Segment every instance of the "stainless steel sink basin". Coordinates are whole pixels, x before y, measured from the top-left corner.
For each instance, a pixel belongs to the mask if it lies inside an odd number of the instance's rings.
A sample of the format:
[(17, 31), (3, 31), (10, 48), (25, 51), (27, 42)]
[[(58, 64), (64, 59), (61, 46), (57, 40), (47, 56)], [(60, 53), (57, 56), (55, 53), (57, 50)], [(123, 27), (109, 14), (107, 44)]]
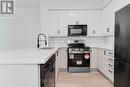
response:
[(42, 49), (47, 50), (55, 48), (53, 47), (42, 47), (44, 48), (39, 48)]

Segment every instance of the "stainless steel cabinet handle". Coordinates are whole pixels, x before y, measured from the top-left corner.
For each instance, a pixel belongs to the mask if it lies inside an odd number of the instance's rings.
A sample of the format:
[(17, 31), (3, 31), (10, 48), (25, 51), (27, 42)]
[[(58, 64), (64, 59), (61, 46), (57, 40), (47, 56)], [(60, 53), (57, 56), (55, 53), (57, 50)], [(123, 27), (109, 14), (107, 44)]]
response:
[(110, 57), (109, 60), (113, 61), (112, 57), (111, 59)]
[(46, 80), (41, 80), (41, 83), (44, 83), (45, 81)]
[(113, 71), (109, 70), (107, 70), (111, 73), (113, 73)]
[(104, 55), (106, 55), (106, 51), (104, 51)]
[(113, 55), (113, 53), (109, 52), (109, 54)]
[(57, 50), (56, 54), (58, 57), (59, 54)]
[(113, 67), (113, 65), (109, 64), (108, 65)]

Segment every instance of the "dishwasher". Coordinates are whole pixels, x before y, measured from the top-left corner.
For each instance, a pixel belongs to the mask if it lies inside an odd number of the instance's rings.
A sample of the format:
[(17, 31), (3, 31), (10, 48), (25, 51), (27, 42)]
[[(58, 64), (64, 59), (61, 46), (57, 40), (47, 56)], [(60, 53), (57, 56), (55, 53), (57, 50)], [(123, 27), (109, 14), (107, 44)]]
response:
[(55, 87), (55, 55), (56, 54), (52, 55), (50, 59), (44, 64), (41, 64), (40, 67), (40, 75), (41, 83), (41, 87)]

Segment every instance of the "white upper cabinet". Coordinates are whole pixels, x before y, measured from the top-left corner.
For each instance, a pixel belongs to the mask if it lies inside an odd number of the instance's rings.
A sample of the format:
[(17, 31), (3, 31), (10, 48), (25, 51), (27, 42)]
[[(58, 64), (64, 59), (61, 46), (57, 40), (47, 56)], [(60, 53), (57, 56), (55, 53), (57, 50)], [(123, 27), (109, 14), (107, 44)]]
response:
[(58, 24), (60, 31), (61, 35), (63, 35), (67, 36), (68, 34), (68, 25), (70, 24), (70, 20), (69, 15), (66, 11), (59, 11), (59, 26)]
[(69, 14), (67, 14), (67, 13), (63, 11), (64, 12), (58, 11), (49, 11), (49, 19), (48, 17), (49, 21), (49, 24), (48, 22), (49, 26), (48, 33), (50, 36), (67, 36), (68, 32), (68, 25), (70, 21), (69, 22), (70, 17), (69, 19)]
[(105, 67), (106, 60), (105, 57), (105, 50), (103, 49), (99, 49), (99, 56), (98, 65), (98, 69), (99, 69), (101, 73), (105, 75), (106, 68)]
[(95, 48), (90, 48), (92, 49), (90, 61), (90, 68), (97, 69), (98, 67), (98, 57), (99, 59), (98, 54), (99, 49)]
[(74, 1), (72, 0), (42, 0), (40, 8), (41, 8), (41, 31), (44, 33), (54, 36), (67, 36), (68, 32), (68, 25), (72, 24), (76, 24), (76, 20), (77, 21), (81, 24), (87, 24), (88, 26), (88, 36), (104, 36), (105, 34), (109, 34), (114, 33), (114, 15), (115, 10), (113, 4), (109, 3), (112, 0), (96, 0), (92, 1), (94, 0), (87, 1), (89, 0), (83, 0), (82, 2), (79, 0)]
[(56, 35), (60, 34), (60, 32), (58, 26), (59, 25), (58, 22), (58, 12), (56, 11), (49, 11), (49, 16), (48, 14), (49, 18), (48, 16), (49, 21), (47, 22), (49, 22), (48, 25), (49, 29), (48, 30), (48, 34), (51, 35)]
[(59, 10), (61, 11), (49, 11), (49, 28), (48, 32), (50, 35), (63, 36), (67, 36), (68, 32), (68, 25), (72, 25), (77, 23), (75, 22), (79, 22), (79, 24), (87, 24), (88, 28), (88, 36), (99, 36), (103, 35), (102, 29), (101, 26), (101, 11), (97, 10), (92, 11), (94, 10), (78, 11), (63, 11)]
[(95, 10), (96, 11), (89, 10), (87, 11), (78, 11), (77, 14), (77, 22), (78, 20), (80, 24), (87, 24), (88, 32), (88, 36), (99, 36), (103, 34), (102, 32), (101, 25), (101, 11)]
[(114, 26), (115, 22), (114, 24), (115, 20), (115, 16), (114, 7), (111, 3), (109, 5), (105, 7), (102, 11), (102, 26), (104, 33), (104, 35), (113, 35), (114, 33)]

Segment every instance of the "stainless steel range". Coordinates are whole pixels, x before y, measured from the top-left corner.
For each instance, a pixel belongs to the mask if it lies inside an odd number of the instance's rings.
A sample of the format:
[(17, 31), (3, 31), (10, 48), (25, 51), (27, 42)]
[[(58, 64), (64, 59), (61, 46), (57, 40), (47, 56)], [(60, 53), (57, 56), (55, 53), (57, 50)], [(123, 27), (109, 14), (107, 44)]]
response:
[(70, 42), (69, 40), (68, 47), (68, 71), (71, 72), (79, 73), (83, 72), (81, 73), (86, 72), (90, 72), (90, 56), (91, 50), (90, 52), (90, 47), (85, 47), (85, 45), (83, 41), (84, 40), (71, 40)]

